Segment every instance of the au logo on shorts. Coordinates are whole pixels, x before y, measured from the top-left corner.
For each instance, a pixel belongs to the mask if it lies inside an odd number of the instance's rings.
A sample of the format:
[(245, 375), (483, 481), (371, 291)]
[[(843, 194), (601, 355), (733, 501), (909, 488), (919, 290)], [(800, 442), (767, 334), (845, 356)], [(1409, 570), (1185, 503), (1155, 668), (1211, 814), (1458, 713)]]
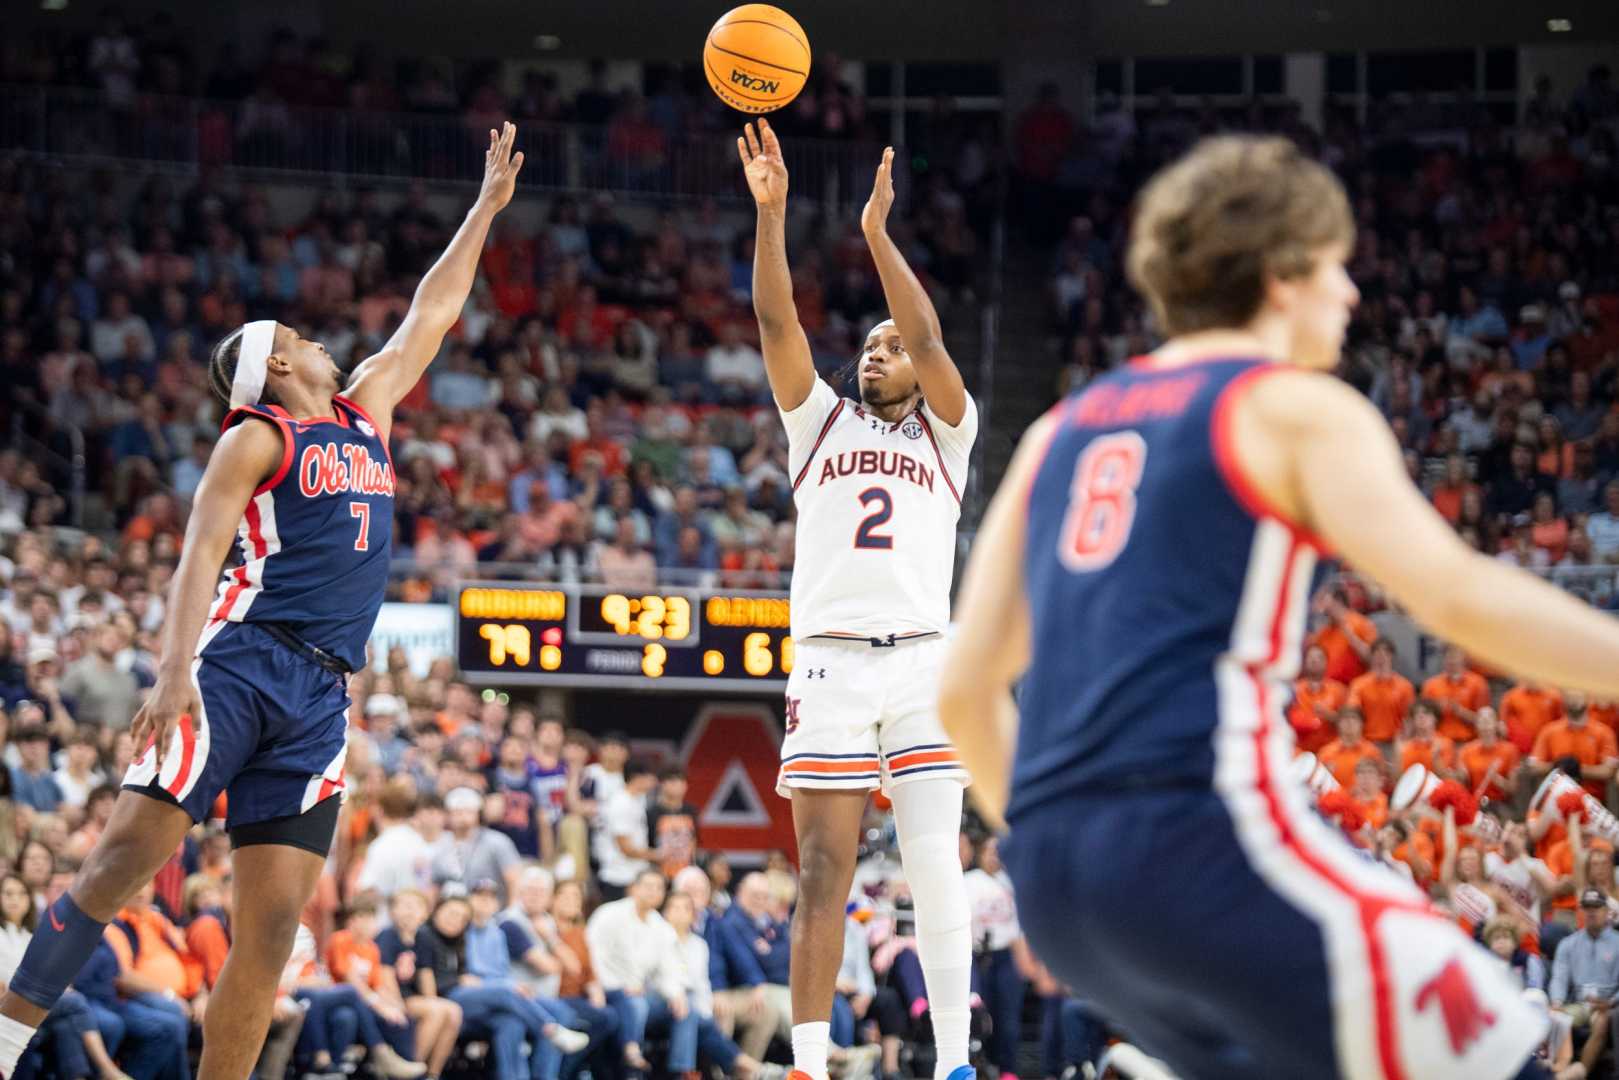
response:
[(901, 427), (901, 433), (911, 440), (916, 440), (921, 438), (924, 432), (923, 428), (919, 420), (913, 416), (907, 420)]
[(788, 735), (792, 733), (799, 727), (799, 709), (802, 699), (789, 696), (785, 698), (785, 710), (786, 716), (785, 731)]

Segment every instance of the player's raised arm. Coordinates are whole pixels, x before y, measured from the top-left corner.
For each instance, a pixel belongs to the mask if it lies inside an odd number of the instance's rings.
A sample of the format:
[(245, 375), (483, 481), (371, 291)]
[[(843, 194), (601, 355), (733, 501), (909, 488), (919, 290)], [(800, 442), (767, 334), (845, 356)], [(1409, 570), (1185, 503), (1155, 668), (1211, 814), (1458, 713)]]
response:
[(966, 393), (962, 377), (944, 345), (942, 328), (932, 301), (885, 228), (894, 197), (892, 176), (893, 148), (885, 149), (876, 174), (872, 193), (862, 213), (861, 224), (880, 277), (889, 311), (915, 370), (924, 399), (938, 417), (953, 427), (961, 423), (966, 411)]
[(479, 195), (443, 254), (421, 280), (404, 320), (380, 352), (364, 361), (356, 370), (345, 393), (385, 425), (393, 407), (415, 386), (441, 346), (444, 337), (458, 319), (474, 282), (478, 263), (494, 216), (509, 203), (525, 155), (512, 152), (517, 127), (507, 122), (501, 132), (491, 130), (485, 173)]
[(1239, 462), (1262, 494), (1321, 534), (1353, 566), (1379, 582), (1425, 627), (1489, 664), (1525, 677), (1606, 697), (1619, 696), (1619, 620), (1600, 613), (1546, 581), (1468, 548), (1407, 478), (1398, 447), (1380, 413), (1357, 392), (1330, 376), (1290, 370), (1266, 377), (1236, 403), (1232, 426)]
[(154, 688), (132, 722), (131, 735), (137, 756), (155, 739), (158, 747), (165, 747), (180, 714), (198, 715), (198, 694), (190, 670), (226, 556), (254, 490), (273, 474), (282, 461), (285, 448), (282, 433), (264, 422), (244, 421), (227, 430), (215, 446), (194, 498), (180, 559), (172, 581), (161, 638), (160, 663)]
[(941, 680), (938, 710), (941, 723), (973, 779), (970, 795), (993, 825), (1002, 828), (1018, 727), (1018, 713), (1010, 691), (1030, 661), (1030, 628), (1023, 573), (1027, 494), (1054, 419), (1047, 417), (1028, 429), (977, 534), (956, 605), (953, 632)]
[(747, 124), (737, 144), (748, 185), (758, 207), (753, 280), (753, 301), (769, 383), (778, 406), (788, 413), (798, 408), (808, 397), (817, 377), (808, 341), (797, 316), (785, 246), (785, 211), (788, 188), (788, 175), (780, 145), (767, 120), (761, 117), (755, 125)]

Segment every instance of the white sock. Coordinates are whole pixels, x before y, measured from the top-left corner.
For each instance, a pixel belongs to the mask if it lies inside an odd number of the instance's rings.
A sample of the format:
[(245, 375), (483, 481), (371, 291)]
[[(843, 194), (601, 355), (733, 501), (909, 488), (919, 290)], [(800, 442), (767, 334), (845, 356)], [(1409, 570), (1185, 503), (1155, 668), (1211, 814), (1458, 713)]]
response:
[(15, 1074), (17, 1063), (31, 1040), (34, 1036), (36, 1029), (12, 1018), (0, 1015), (0, 1076), (10, 1077)]
[(923, 967), (929, 998), (929, 1011), (936, 1047), (935, 1080), (946, 1080), (955, 1069), (969, 1064), (970, 1016), (969, 998), (971, 966), (943, 969)]
[(828, 1074), (827, 1060), (830, 1029), (829, 1021), (793, 1024), (791, 1035), (794, 1069), (805, 1073), (815, 1080), (827, 1080)]

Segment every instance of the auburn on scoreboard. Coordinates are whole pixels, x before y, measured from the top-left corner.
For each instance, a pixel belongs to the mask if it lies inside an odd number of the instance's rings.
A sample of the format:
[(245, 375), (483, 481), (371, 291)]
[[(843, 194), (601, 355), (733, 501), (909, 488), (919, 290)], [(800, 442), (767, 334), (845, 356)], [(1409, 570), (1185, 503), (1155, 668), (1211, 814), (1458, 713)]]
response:
[(751, 691), (781, 689), (794, 663), (788, 597), (782, 593), (664, 588), (648, 593), (618, 591), (606, 586), (467, 583), (459, 587), (456, 602), (457, 664), (469, 681), (483, 683), (692, 690)]

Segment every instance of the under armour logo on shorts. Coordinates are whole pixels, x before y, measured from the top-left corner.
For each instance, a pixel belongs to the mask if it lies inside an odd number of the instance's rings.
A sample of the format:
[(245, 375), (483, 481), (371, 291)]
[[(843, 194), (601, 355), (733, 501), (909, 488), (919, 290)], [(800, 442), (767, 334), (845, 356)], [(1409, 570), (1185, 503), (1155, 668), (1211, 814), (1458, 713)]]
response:
[(827, 678), (827, 672), (825, 668), (819, 669), (806, 669), (806, 677), (810, 679)]

